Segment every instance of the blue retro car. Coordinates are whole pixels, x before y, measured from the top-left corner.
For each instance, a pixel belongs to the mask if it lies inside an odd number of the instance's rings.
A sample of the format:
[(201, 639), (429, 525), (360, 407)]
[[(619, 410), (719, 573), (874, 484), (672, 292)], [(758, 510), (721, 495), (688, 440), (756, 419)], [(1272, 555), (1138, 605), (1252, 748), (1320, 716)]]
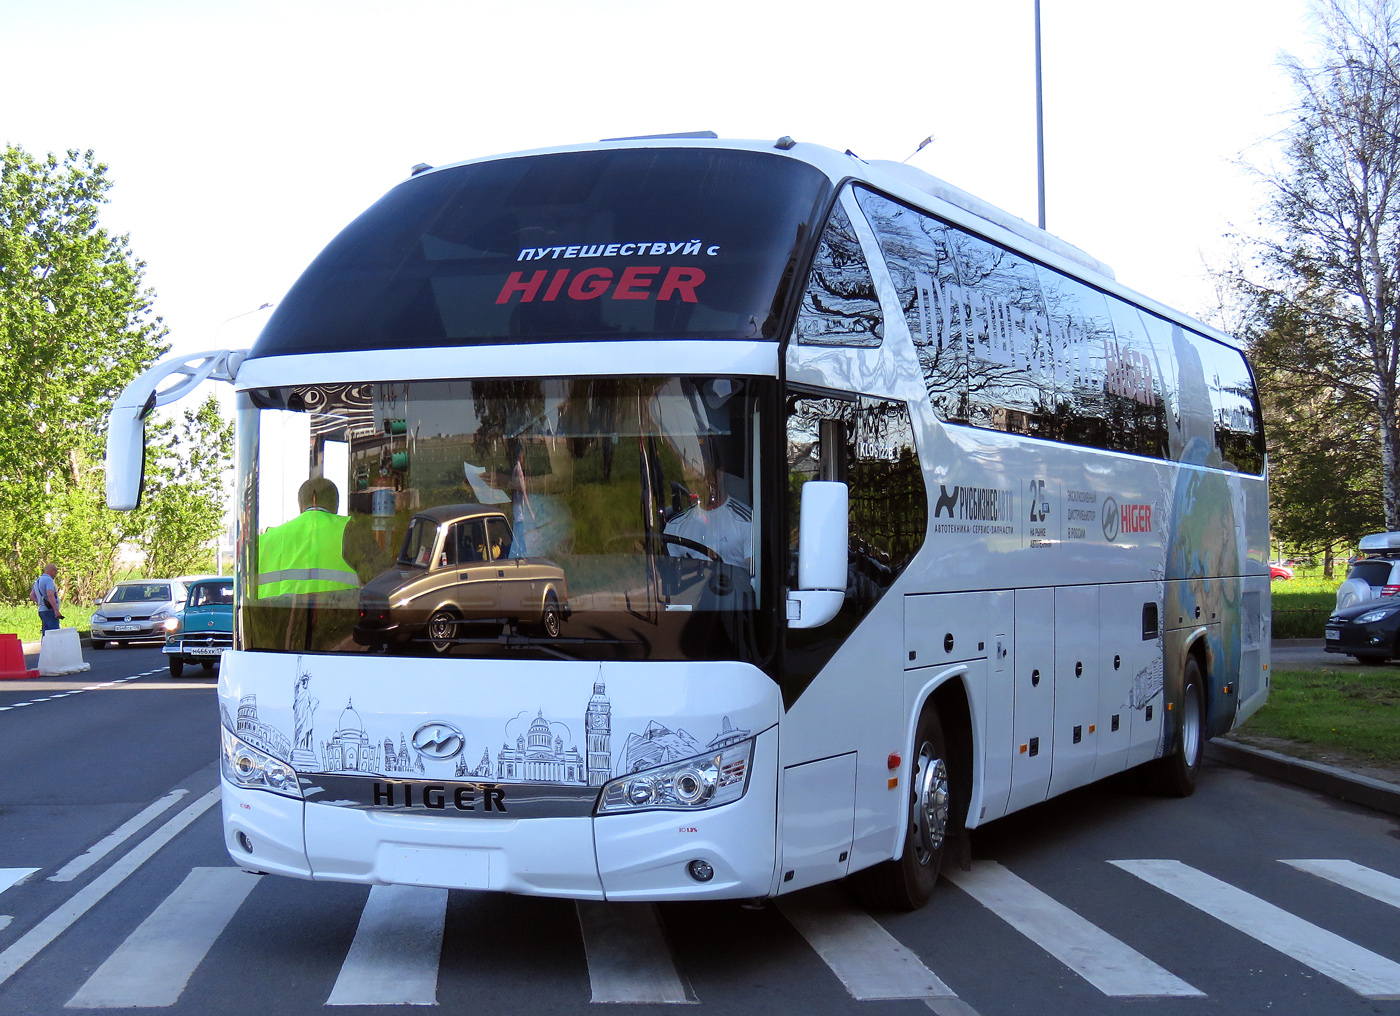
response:
[(233, 577), (201, 579), (190, 583), (184, 608), (165, 622), (167, 634), (163, 651), (167, 656), (170, 675), (176, 678), (181, 676), (186, 663), (199, 663), (205, 671), (212, 670), (222, 653), (233, 646)]

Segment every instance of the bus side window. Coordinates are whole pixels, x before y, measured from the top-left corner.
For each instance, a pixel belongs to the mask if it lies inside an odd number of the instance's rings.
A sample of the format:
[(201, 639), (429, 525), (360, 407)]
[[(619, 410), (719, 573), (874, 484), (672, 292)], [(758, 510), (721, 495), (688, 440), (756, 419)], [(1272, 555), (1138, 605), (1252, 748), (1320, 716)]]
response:
[(796, 330), (798, 344), (859, 347), (878, 347), (883, 339), (883, 317), (869, 266), (850, 218), (838, 199), (833, 208), (818, 248), (798, 315)]

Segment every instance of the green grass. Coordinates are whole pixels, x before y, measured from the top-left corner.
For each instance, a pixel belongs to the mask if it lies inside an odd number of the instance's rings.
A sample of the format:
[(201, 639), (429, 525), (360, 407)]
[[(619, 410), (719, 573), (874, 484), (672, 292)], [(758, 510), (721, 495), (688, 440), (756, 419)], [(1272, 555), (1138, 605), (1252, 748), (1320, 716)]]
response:
[(1400, 667), (1352, 667), (1337, 669), (1272, 671), (1269, 700), (1238, 732), (1247, 740), (1250, 735), (1285, 739), (1347, 754), (1352, 758), (1381, 766), (1400, 766)]
[[(18, 634), (22, 642), (38, 642), (42, 633), (36, 608), (30, 602), (16, 605), (0, 604), (0, 633), (9, 633)], [(93, 608), (62, 605), (63, 615), (62, 627), (77, 627), (83, 634), (88, 631)]]
[(1322, 638), (1326, 619), (1335, 607), (1336, 591), (1344, 576), (1345, 567), (1341, 567), (1334, 578), (1328, 579), (1323, 576), (1320, 569), (1296, 572), (1293, 580), (1276, 580), (1271, 583), (1273, 610), (1273, 638)]

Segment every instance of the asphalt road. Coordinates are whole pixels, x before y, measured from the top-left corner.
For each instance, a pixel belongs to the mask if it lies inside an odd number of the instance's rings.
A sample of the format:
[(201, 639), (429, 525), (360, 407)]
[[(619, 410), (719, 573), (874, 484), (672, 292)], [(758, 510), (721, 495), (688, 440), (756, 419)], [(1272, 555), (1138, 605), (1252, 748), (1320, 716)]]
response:
[(379, 1013), (383, 1005), (433, 1004), (452, 1012), (582, 1014), (609, 1002), (690, 1002), (722, 1014), (1004, 1014), (1399, 1013), (1400, 975), (1400, 821), (1240, 771), (1208, 764), (1195, 797), (1171, 801), (1141, 795), (1123, 778), (1089, 787), (991, 824), (973, 835), (971, 871), (954, 870), (923, 912), (867, 915), (834, 889), (810, 890), (748, 908), (739, 904), (596, 905), (459, 891), (375, 888), (254, 876), (233, 869), (221, 844), (214, 763), (217, 719), (209, 676), (171, 682), (155, 648), (86, 653), (93, 670), (70, 681), (0, 685), (0, 886), (0, 1013), (47, 1016), (88, 1008), (159, 1009), (176, 1013), (303, 1014), (348, 1005)]

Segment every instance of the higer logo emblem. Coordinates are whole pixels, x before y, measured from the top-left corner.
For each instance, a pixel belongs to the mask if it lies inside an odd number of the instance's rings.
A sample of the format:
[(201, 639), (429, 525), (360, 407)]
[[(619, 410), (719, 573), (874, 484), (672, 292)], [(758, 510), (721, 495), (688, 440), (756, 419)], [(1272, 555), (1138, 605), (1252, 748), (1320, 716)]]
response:
[(415, 750), (432, 759), (443, 760), (456, 756), (464, 747), (464, 738), (462, 732), (452, 725), (441, 722), (429, 722), (417, 728), (412, 735), (412, 744)]

